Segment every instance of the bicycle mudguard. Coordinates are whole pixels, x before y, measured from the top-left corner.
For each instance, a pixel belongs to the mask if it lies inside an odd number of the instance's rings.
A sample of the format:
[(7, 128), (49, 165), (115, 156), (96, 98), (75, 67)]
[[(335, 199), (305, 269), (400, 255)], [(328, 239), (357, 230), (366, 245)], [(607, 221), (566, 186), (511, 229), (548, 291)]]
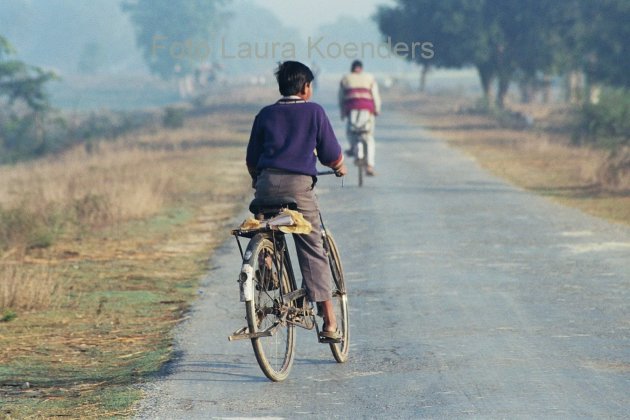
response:
[(238, 281), (239, 285), (240, 297), (241, 302), (251, 301), (254, 297), (253, 267), (249, 264), (245, 262), (242, 266)]

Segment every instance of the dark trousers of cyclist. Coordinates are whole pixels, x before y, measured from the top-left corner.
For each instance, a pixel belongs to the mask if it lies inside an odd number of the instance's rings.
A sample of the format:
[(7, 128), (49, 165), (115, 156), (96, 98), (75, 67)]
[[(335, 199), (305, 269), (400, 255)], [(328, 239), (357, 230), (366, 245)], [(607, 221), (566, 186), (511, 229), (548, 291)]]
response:
[(309, 300), (313, 302), (319, 302), (331, 299), (332, 295), (331, 287), (332, 281), (332, 276), (328, 260), (323, 247), (318, 205), (314, 190), (313, 180), (312, 176), (295, 174), (271, 169), (265, 170), (258, 176), (255, 186), (256, 190), (255, 198), (270, 197), (293, 197), (298, 205), (298, 211), (303, 214), (304, 218), (310, 222), (313, 228), (310, 234), (304, 235), (293, 235), (298, 259), (302, 276)]

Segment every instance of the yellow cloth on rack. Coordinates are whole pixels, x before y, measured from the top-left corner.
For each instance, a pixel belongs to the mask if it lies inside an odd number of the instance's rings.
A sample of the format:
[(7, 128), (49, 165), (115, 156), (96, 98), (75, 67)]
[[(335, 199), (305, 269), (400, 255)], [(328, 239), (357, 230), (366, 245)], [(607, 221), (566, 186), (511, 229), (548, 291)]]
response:
[(247, 218), (239, 227), (243, 231), (260, 229), (262, 227), (266, 225), (279, 230), (284, 233), (307, 234), (312, 231), (312, 226), (310, 222), (306, 220), (300, 212), (292, 210), (286, 209), (269, 220), (260, 221), (251, 217)]
[[(293, 210), (286, 209), (277, 216), (269, 220), (269, 225), (276, 225), (280, 231), (284, 233), (307, 234), (312, 231), (312, 226), (310, 222), (306, 220), (300, 212)], [(274, 223), (274, 219), (279, 222)], [(290, 221), (286, 219), (287, 217), (291, 220)]]
[(262, 226), (261, 225), (260, 221), (255, 219), (251, 217), (250, 217), (243, 221), (239, 228), (243, 230), (251, 230), (258, 229)]

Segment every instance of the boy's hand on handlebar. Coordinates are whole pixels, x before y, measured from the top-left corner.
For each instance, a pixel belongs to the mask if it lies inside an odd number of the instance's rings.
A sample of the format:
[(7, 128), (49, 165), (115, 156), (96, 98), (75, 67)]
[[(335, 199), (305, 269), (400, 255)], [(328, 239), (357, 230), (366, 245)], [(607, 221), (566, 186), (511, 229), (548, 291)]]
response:
[(337, 169), (335, 169), (335, 175), (338, 177), (342, 177), (346, 175), (347, 173), (347, 168), (345, 164), (343, 164)]

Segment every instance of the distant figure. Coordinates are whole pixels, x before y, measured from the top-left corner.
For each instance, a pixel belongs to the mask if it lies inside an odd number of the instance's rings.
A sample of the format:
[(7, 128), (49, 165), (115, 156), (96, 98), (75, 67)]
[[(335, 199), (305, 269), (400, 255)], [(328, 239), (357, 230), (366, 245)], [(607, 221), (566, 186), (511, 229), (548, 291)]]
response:
[(379, 115), (381, 107), (381, 100), (376, 80), (372, 75), (363, 71), (362, 61), (356, 60), (351, 63), (351, 72), (343, 77), (340, 83), (338, 98), (342, 121), (348, 117), (346, 134), (350, 144), (350, 149), (345, 152), (350, 156), (356, 156), (357, 134), (357, 126), (364, 132), (367, 146), (367, 168), (366, 173), (371, 176), (375, 175), (374, 169), (375, 161), (375, 143), (374, 136), (375, 116)]
[(188, 98), (194, 95), (194, 80), (193, 75), (187, 74), (182, 74), (182, 67), (177, 63), (174, 68), (174, 73), (179, 76), (178, 82), (178, 86), (180, 98)]

